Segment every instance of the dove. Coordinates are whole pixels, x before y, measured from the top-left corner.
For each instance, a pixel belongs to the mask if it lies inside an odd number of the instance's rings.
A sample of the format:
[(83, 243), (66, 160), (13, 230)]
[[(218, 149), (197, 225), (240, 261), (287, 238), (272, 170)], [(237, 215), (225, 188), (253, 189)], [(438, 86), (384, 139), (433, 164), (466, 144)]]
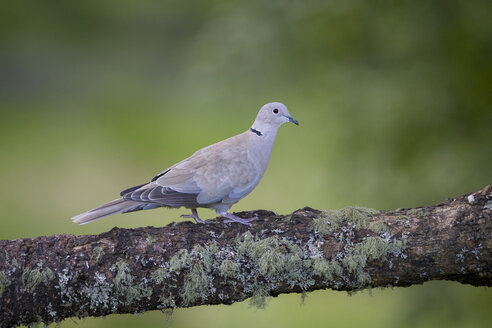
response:
[(265, 172), (271, 156), (278, 129), (283, 124), (289, 122), (299, 125), (298, 121), (293, 118), (284, 104), (277, 102), (272, 102), (261, 107), (251, 128), (242, 133), (196, 151), (193, 155), (159, 173), (149, 182), (123, 190), (120, 194), (121, 198), (117, 199), (86, 212), (72, 218), (73, 223), (84, 224), (111, 215), (119, 213), (125, 213), (162, 207), (175, 208), (183, 207), (191, 209), (191, 214), (181, 216), (187, 218), (193, 218), (196, 223), (207, 223), (198, 216), (197, 208), (208, 208), (227, 219), (223, 222), (235, 222), (248, 225), (258, 217), (244, 219), (228, 212), (233, 205), (246, 196), (258, 185)]

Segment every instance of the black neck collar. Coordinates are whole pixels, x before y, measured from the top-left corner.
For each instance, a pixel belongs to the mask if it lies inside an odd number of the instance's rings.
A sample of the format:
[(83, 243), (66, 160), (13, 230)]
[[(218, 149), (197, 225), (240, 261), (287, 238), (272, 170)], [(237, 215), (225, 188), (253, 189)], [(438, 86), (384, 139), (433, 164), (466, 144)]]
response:
[(262, 136), (263, 135), (262, 132), (253, 128), (250, 128), (250, 131), (254, 133), (259, 136)]

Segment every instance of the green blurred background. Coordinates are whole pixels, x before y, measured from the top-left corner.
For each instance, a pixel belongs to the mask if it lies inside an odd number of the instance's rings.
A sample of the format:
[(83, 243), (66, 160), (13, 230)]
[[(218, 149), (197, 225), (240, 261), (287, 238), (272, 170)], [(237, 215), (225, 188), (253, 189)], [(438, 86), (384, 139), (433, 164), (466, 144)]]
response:
[[(261, 104), (282, 100), (302, 125), (286, 125), (280, 130), (269, 168), (259, 188), (232, 209), (236, 211), (263, 208), (285, 214), (307, 205), (320, 209), (357, 205), (386, 209), (427, 205), (483, 187), (492, 180), (492, 1), (357, 1), (206, 1), (1, 1), (0, 6), (0, 240), (64, 233), (95, 234), (118, 227), (162, 226), (176, 219), (187, 210), (157, 210), (115, 216), (84, 226), (73, 225), (68, 218), (115, 198), (122, 189), (147, 181), (157, 173), (204, 146), (246, 130), (250, 126)], [(270, 301), (266, 310), (250, 309), (247, 301), (230, 306), (210, 306), (176, 310), (170, 319), (159, 312), (62, 322), (62, 327), (131, 327), (135, 326), (210, 327), (390, 327), (489, 327), (492, 319), (492, 290), (445, 282), (431, 282), (421, 286), (363, 292), (350, 296), (342, 292), (322, 291), (310, 293), (302, 305), (300, 295), (283, 295)], [(215, 217), (215, 212), (201, 210), (203, 218)]]

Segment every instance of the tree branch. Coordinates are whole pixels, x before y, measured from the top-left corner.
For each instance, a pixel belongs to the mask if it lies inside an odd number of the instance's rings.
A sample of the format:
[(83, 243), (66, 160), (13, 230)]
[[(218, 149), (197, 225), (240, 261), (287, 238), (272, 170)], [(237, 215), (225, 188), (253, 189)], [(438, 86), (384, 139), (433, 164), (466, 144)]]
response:
[(173, 223), (163, 228), (115, 229), (99, 235), (59, 235), (0, 242), (0, 325), (4, 327), (41, 322), (50, 323), (70, 317), (102, 316), (114, 313), (132, 313), (205, 304), (230, 304), (250, 297), (254, 306), (264, 306), (266, 297), (283, 293), (304, 292), (327, 288), (350, 291), (371, 287), (408, 286), (435, 279), (452, 280), (477, 286), (492, 286), (492, 184), (482, 190), (427, 207), (381, 211), (358, 207), (321, 211), (306, 207), (283, 217), (267, 211), (242, 212), (240, 216), (260, 216), (251, 227), (232, 223), (225, 224), (218, 217), (205, 226), (188, 222)]

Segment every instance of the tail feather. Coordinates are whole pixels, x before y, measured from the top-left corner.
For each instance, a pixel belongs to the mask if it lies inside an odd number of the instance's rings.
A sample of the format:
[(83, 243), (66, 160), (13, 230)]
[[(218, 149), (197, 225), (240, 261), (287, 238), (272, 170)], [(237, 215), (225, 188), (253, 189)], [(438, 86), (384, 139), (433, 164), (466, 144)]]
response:
[(89, 211), (76, 216), (71, 219), (74, 223), (85, 224), (102, 218), (113, 214), (122, 213), (143, 209), (142, 207), (142, 203), (121, 198), (119, 198)]

